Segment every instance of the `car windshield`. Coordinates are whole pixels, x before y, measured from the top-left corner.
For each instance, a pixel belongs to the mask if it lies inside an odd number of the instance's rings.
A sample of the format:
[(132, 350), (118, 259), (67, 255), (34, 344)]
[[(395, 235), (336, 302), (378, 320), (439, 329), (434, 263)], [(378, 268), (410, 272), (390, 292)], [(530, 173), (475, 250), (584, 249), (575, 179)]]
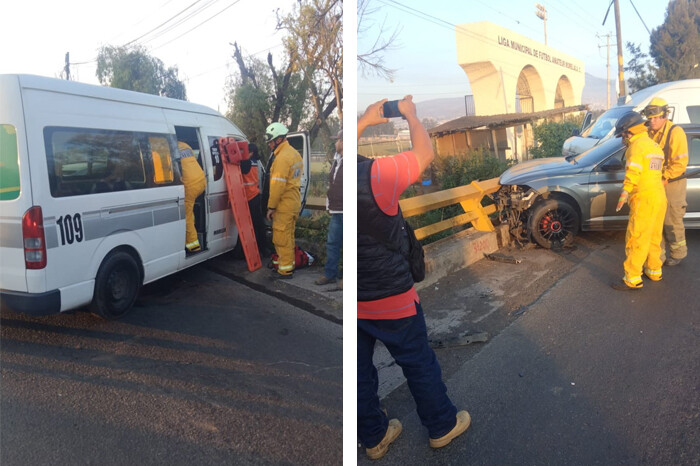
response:
[(616, 152), (624, 147), (621, 138), (612, 138), (578, 155), (574, 158), (575, 162), (584, 166), (593, 165), (597, 164), (610, 155)]
[(583, 132), (581, 136), (589, 138), (602, 139), (614, 128), (617, 121), (624, 114), (632, 110), (632, 107), (628, 106), (623, 106), (619, 107), (613, 107), (601, 115), (594, 124)]

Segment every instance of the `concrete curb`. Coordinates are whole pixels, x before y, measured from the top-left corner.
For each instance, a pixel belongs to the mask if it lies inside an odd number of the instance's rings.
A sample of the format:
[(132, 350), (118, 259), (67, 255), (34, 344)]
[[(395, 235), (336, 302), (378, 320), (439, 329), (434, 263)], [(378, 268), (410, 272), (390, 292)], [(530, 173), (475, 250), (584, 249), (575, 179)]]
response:
[(449, 237), (424, 246), (426, 270), (426, 278), (421, 282), (416, 284), (416, 289), (420, 290), (435, 283), (440, 279), (450, 274), (466, 267), (484, 258), (484, 254), (491, 254), (510, 243), (510, 235), (506, 224), (497, 226), (494, 232), (483, 232), (470, 228)]

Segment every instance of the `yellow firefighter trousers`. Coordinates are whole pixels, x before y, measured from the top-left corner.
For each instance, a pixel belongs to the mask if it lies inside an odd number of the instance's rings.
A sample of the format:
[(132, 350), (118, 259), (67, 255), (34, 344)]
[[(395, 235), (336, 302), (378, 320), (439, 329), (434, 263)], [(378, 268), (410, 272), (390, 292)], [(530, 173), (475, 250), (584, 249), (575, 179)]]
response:
[(642, 283), (641, 277), (645, 262), (649, 273), (657, 279), (661, 279), (661, 271), (663, 263), (661, 259), (661, 246), (664, 218), (666, 210), (666, 201), (663, 191), (659, 192), (651, 190), (642, 193), (638, 193), (632, 196), (629, 201), (630, 209), (630, 215), (626, 235), (626, 243), (625, 248), (626, 258), (624, 262), (625, 280), (630, 284), (636, 286)]
[(672, 259), (682, 259), (686, 257), (688, 252), (687, 248), (683, 218), (686, 212), (687, 203), (686, 199), (687, 183), (687, 179), (682, 179), (666, 185), (666, 193), (668, 204), (666, 215), (664, 221), (663, 235), (664, 239), (662, 259), (666, 260), (666, 243), (670, 248), (669, 254)]
[(281, 211), (275, 211), (273, 217), (272, 228), (273, 232), (272, 239), (278, 258), (278, 273), (283, 274), (289, 274), (293, 272), (295, 265), (295, 255), (294, 251), (295, 245), (295, 240), (294, 236), (295, 228), (295, 224), (298, 217), (298, 211), (287, 212)]
[(186, 226), (186, 244), (194, 242), (198, 240), (193, 211), (196, 198), (203, 193), (206, 187), (206, 178), (202, 173), (202, 176), (183, 183), (185, 190), (185, 204)]

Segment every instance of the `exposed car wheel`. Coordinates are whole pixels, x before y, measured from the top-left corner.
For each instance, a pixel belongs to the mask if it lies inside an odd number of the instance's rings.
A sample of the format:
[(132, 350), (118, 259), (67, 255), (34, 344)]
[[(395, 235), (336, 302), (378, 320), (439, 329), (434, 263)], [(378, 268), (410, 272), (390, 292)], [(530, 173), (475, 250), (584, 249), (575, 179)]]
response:
[(531, 235), (535, 242), (541, 246), (549, 249), (570, 246), (573, 242), (574, 237), (577, 233), (579, 228), (579, 216), (576, 210), (569, 202), (559, 199), (547, 199), (536, 204), (533, 208), (530, 218), (528, 227)]
[(92, 305), (92, 310), (102, 317), (109, 320), (119, 319), (128, 313), (137, 298), (141, 283), (141, 276), (137, 262), (131, 254), (123, 251), (116, 251), (107, 256), (100, 267), (95, 280), (95, 288)]

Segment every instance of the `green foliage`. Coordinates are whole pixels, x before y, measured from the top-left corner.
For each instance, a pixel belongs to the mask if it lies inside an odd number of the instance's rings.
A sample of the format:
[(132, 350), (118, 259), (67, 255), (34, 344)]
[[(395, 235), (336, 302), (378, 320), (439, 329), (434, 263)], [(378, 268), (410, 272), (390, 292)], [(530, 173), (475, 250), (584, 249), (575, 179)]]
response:
[(441, 189), (447, 189), (468, 184), (475, 180), (485, 180), (500, 176), (511, 164), (507, 162), (502, 162), (491, 154), (489, 151), (483, 148), (469, 151), (466, 155), (460, 156), (455, 156), (441, 157), (434, 160), (431, 166), (433, 177), (438, 183)]
[(531, 148), (530, 153), (533, 158), (558, 157), (562, 156), (562, 147), (565, 140), (571, 137), (573, 130), (580, 128), (580, 123), (572, 120), (567, 120), (562, 122), (547, 122), (534, 126), (533, 130), (535, 139), (537, 143), (537, 147)]
[(633, 57), (624, 69), (629, 73), (627, 79), (627, 84), (629, 88), (629, 92), (632, 93), (658, 83), (656, 76), (657, 70), (650, 62), (647, 55), (640, 50), (640, 46), (627, 41), (626, 46), (628, 51)]
[[(276, 76), (271, 67), (260, 59), (251, 56), (245, 59), (246, 74), (254, 78), (244, 78), (240, 71), (229, 77), (226, 87), (226, 98), (228, 106), (226, 116), (238, 126), (248, 138), (258, 146), (263, 154), (267, 152), (264, 137), (266, 127), (276, 119), (274, 115), (277, 91), (282, 85), (283, 76)], [(292, 131), (298, 131), (299, 122), (305, 118), (306, 112), (304, 105), (306, 97), (306, 88), (303, 84), (301, 76), (297, 73), (292, 73), (289, 78), (289, 85), (283, 97), (284, 103), (278, 110), (279, 114), (276, 120), (284, 123)]]
[(311, 96), (312, 122), (309, 132), (312, 140), (316, 138), (319, 131), (327, 125), (326, 121), (333, 111), (337, 111), (339, 119), (342, 120), (343, 104), (343, 88), (342, 83), (343, 71), (342, 18), (343, 9), (342, 0), (297, 0), (295, 7), (291, 13), (278, 19), (278, 29), (286, 30), (287, 34), (283, 41), (291, 62), (302, 74)]
[(118, 47), (112, 46), (103, 46), (98, 53), (96, 74), (101, 84), (117, 88), (130, 90), (184, 100), (187, 100), (185, 84), (178, 77), (178, 71), (177, 67), (166, 68), (161, 60), (150, 55), (143, 46)]
[[(314, 256), (316, 265), (321, 265), (325, 264), (326, 256), (326, 246), (330, 216), (327, 212), (315, 212), (309, 217), (299, 217), (296, 223), (295, 238), (302, 249), (306, 250)], [(340, 265), (342, 266), (343, 260), (341, 254)]]
[(652, 31), (650, 38), (650, 54), (658, 67), (657, 76), (658, 82), (664, 82), (682, 79), (700, 78), (700, 22), (700, 0), (673, 0), (668, 3), (665, 20), (663, 24)]

